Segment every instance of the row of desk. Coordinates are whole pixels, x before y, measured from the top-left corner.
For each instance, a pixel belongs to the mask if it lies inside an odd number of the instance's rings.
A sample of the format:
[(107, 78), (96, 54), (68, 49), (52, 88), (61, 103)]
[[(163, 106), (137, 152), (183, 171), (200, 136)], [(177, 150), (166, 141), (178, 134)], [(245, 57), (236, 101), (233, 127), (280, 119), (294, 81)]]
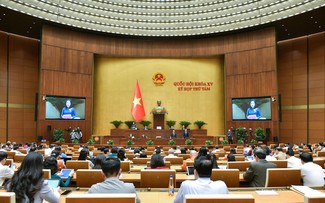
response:
[[(230, 189), (229, 192), (231, 194), (251, 194), (254, 198), (256, 203), (304, 203), (304, 197), (303, 195), (292, 190), (288, 188), (273, 188), (277, 194), (275, 195), (261, 195), (256, 192), (256, 189), (242, 189), (238, 188), (236, 189)], [(149, 191), (146, 189), (137, 189), (137, 193), (140, 199), (141, 199), (141, 203), (173, 203), (174, 197), (168, 195), (167, 189), (152, 189)], [(87, 188), (82, 188), (76, 191), (71, 192), (75, 194), (80, 194), (87, 193)], [(62, 194), (61, 198), (60, 203), (65, 203), (66, 196)], [(177, 194), (177, 188), (175, 194)], [(324, 194), (325, 196), (324, 190), (322, 190)]]

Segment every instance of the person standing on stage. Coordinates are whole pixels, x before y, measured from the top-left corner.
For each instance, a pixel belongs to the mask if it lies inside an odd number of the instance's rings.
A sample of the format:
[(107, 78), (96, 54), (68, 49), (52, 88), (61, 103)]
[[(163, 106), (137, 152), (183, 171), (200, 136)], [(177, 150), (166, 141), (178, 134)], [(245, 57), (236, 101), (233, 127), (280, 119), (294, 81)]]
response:
[(233, 144), (233, 135), (231, 129), (228, 129), (227, 135), (228, 143), (229, 144)]

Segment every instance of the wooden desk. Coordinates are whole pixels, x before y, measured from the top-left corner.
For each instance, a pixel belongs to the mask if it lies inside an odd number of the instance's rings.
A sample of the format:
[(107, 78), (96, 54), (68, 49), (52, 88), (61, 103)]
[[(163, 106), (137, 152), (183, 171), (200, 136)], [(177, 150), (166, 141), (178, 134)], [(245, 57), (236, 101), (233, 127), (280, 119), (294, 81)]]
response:
[[(229, 190), (230, 194), (250, 194), (254, 197), (255, 201), (255, 203), (276, 203), (274, 202), (283, 203), (304, 203), (304, 196), (291, 190), (285, 189), (283, 187), (283, 190), (277, 190), (275, 191), (279, 194), (277, 195), (270, 195), (266, 196), (262, 195), (258, 195), (254, 190), (238, 191), (240, 190)], [(173, 203), (174, 197), (168, 196), (167, 189), (151, 189), (151, 192), (146, 189), (137, 189), (137, 191), (138, 195), (141, 200), (141, 203), (153, 203), (151, 202), (160, 203)], [(74, 191), (73, 193), (86, 193), (88, 189), (82, 189), (78, 191)], [(61, 196), (61, 198), (60, 203), (65, 203), (65, 197), (67, 196)], [(177, 192), (177, 188), (175, 194), (176, 197)]]
[[(143, 164), (139, 165), (137, 165), (131, 164), (131, 168), (130, 171), (133, 172), (139, 172), (143, 169), (149, 166)], [(181, 165), (171, 165), (171, 169), (173, 169), (177, 172), (182, 172), (182, 170)]]
[[(141, 177), (140, 173), (133, 173), (127, 174), (129, 173), (123, 173), (119, 180), (121, 180), (125, 182), (132, 183), (134, 184), (136, 188), (139, 188), (140, 186)], [(192, 176), (188, 176), (184, 173), (176, 173), (176, 188), (179, 188), (181, 183), (186, 180), (194, 180), (194, 177)]]

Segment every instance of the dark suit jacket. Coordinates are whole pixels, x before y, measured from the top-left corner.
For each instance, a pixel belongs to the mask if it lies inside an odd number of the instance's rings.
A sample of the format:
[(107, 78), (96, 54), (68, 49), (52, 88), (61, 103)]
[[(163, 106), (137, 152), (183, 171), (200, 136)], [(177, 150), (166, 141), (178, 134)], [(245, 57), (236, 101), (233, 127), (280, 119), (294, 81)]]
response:
[(183, 135), (184, 138), (189, 138), (189, 132), (184, 132)]
[(244, 179), (250, 182), (250, 185), (254, 187), (265, 187), (266, 178), (266, 174), (267, 168), (274, 168), (278, 167), (274, 164), (267, 161), (263, 159), (260, 159), (259, 162), (253, 162), (251, 163), (249, 168), (248, 169), (243, 175)]
[(174, 135), (172, 132), (170, 138), (176, 138), (177, 137), (175, 132), (175, 134)]

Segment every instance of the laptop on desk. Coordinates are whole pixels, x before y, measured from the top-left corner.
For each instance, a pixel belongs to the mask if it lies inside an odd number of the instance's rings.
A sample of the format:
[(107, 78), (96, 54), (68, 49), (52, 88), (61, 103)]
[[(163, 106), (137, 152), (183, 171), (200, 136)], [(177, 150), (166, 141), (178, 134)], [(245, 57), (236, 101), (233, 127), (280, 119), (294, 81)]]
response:
[(194, 177), (194, 166), (188, 166), (187, 165), (186, 170), (188, 176), (193, 175)]

